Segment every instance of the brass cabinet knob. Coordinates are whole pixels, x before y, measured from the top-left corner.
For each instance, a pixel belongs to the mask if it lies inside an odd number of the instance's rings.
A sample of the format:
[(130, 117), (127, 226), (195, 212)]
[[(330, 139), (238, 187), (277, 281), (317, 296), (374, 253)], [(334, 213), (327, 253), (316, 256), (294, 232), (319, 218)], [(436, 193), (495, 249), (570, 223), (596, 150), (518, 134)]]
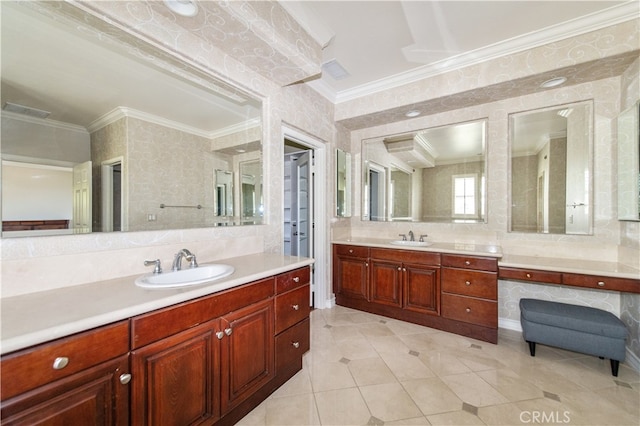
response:
[(220, 340), (224, 337), (224, 333), (222, 331), (218, 331), (217, 333), (216, 331), (216, 337)]
[(471, 311), (471, 308), (468, 307), (464, 310), (468, 313), (472, 312)]
[(600, 287), (604, 287), (605, 286), (605, 282), (604, 281), (600, 281), (596, 284)]
[(300, 343), (296, 341), (297, 342), (292, 342), (292, 346), (297, 349), (298, 347), (299, 349)]
[(465, 280), (465, 284), (468, 286), (472, 285), (471, 284), (471, 282), (467, 280), (466, 282)]
[(300, 307), (299, 306), (298, 304), (294, 304), (293, 306), (292, 304), (292, 309), (296, 311), (298, 311)]
[(300, 281), (300, 278), (296, 276), (296, 277), (293, 278), (293, 281), (297, 283)]

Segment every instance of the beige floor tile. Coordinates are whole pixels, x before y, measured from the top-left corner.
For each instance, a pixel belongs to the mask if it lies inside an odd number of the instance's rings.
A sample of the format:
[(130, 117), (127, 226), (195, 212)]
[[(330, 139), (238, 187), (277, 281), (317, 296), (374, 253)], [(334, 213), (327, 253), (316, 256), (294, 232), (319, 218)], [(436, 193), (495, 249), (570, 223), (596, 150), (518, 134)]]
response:
[(365, 425), (369, 422), (371, 415), (364, 400), (361, 395), (360, 391), (356, 388), (350, 388), (316, 393), (315, 396), (321, 424), (326, 425)]
[(640, 373), (621, 363), (618, 378), (611, 376), (609, 361), (538, 344), (536, 357), (531, 357), (520, 332), (500, 329), (499, 344), (495, 345), (408, 323), (342, 307), (331, 308), (311, 312), (311, 349), (303, 358), (303, 369), (237, 424), (241, 426), (294, 425), (430, 425), (536, 425), (540, 424), (601, 425), (627, 425), (640, 426)]
[(461, 410), (448, 413), (427, 416), (427, 419), (431, 425), (438, 426), (451, 425), (449, 426), (482, 425), (486, 425), (477, 415)]
[(303, 369), (296, 374), (273, 393), (271, 397), (283, 397), (295, 395), (305, 394), (309, 394), (313, 393), (311, 382), (308, 371), (308, 369)]
[(397, 383), (397, 378), (380, 357), (352, 360), (347, 364), (349, 370), (358, 386), (363, 386), (388, 383)]
[(471, 371), (468, 367), (449, 352), (432, 352), (420, 353), (419, 357), (436, 375), (441, 377), (449, 375), (466, 373)]
[(501, 404), (508, 402), (507, 398), (501, 394), (479, 376), (475, 373), (466, 373), (464, 374), (444, 376), (440, 379), (463, 401), (476, 407)]
[(343, 357), (351, 360), (367, 358), (377, 357), (378, 353), (370, 343), (366, 337), (363, 336), (349, 340), (345, 340), (334, 343), (341, 353)]
[(401, 381), (424, 378), (434, 377), (435, 373), (428, 367), (425, 364), (417, 355), (408, 353), (395, 353), (381, 352), (380, 356), (393, 373), (398, 380)]
[(384, 421), (384, 422), (397, 420), (414, 418), (422, 415), (422, 413), (399, 382), (383, 384), (360, 387), (360, 390), (369, 410), (373, 416)]
[(422, 416), (416, 418), (385, 422), (383, 426), (426, 426), (430, 425), (430, 424), (426, 417)]
[(424, 415), (436, 414), (460, 410), (462, 407), (462, 401), (446, 384), (436, 377), (402, 382), (403, 387), (412, 398)]
[(266, 411), (266, 419), (265, 426), (292, 425), (298, 426), (301, 425), (319, 425), (320, 421), (314, 395), (309, 393), (309, 394), (291, 396), (284, 398), (271, 398), (267, 400)]
[(371, 345), (379, 352), (404, 353), (408, 353), (409, 349), (403, 342), (403, 341), (396, 336), (384, 336), (382, 337), (369, 337), (368, 339)]
[(537, 423), (533, 423), (530, 412), (527, 412), (515, 404), (517, 403), (510, 403), (506, 404), (496, 405), (478, 408), (478, 417), (487, 425), (504, 426), (525, 425), (537, 425)]
[(517, 401), (529, 399), (540, 398), (544, 396), (543, 391), (531, 383), (519, 376), (514, 372), (508, 369), (500, 369), (498, 370), (490, 370), (478, 372), (476, 374), (498, 391), (502, 395), (506, 397), (510, 401)]
[(330, 390), (348, 388), (355, 388), (356, 384), (346, 364), (339, 362), (329, 362), (327, 363), (319, 363), (311, 365), (310, 374), (312, 386), (314, 392), (320, 392)]

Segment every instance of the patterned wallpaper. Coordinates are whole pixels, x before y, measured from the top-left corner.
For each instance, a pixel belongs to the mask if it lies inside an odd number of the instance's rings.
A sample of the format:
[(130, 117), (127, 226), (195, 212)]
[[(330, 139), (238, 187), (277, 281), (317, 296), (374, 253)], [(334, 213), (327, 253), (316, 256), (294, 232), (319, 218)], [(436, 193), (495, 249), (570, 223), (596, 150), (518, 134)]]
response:
[[(504, 251), (562, 256), (569, 252), (604, 260), (621, 260), (639, 266), (639, 223), (619, 223), (615, 217), (615, 145), (613, 120), (620, 110), (638, 97), (638, 47), (639, 19), (523, 52), (430, 77), (403, 86), (334, 105), (304, 84), (281, 85), (317, 72), (316, 55), (320, 54), (271, 1), (253, 8), (245, 2), (222, 2), (219, 13), (210, 9), (198, 28), (161, 8), (162, 2), (40, 2), (32, 7), (61, 8), (98, 37), (123, 39), (132, 42), (132, 54), (146, 55), (150, 43), (161, 49), (168, 64), (181, 65), (173, 69), (190, 77), (213, 76), (226, 83), (216, 89), (234, 93), (236, 87), (259, 98), (265, 107), (263, 132), (268, 225), (245, 227), (15, 239), (2, 241), (2, 297), (146, 272), (141, 261), (146, 258), (170, 258), (175, 250), (188, 245), (204, 262), (220, 258), (218, 247), (223, 243), (226, 255), (246, 254), (257, 251), (281, 252), (282, 244), (282, 215), (283, 161), (282, 124), (324, 143), (329, 153), (337, 146), (348, 147), (353, 156), (353, 177), (360, 176), (360, 142), (363, 138), (488, 117), (488, 222), (484, 224), (426, 224), (413, 227), (415, 233), (427, 233), (435, 240), (478, 241), (501, 244)], [(595, 106), (594, 235), (590, 236), (556, 236), (507, 232), (509, 219), (508, 113), (594, 98)], [(599, 292), (593, 295), (582, 290), (529, 286), (501, 281), (499, 314), (503, 322), (517, 321), (513, 305), (520, 297), (531, 295), (591, 304), (618, 312), (634, 334), (630, 345), (640, 355), (638, 332), (640, 297)], [(395, 236), (399, 231), (406, 232), (406, 224), (373, 224), (360, 222), (360, 182), (353, 180), (353, 219), (335, 220), (332, 230), (337, 234)], [(564, 73), (571, 79), (564, 88), (542, 91), (535, 89), (542, 80)], [(327, 215), (333, 216), (333, 189), (329, 189), (325, 200)], [(404, 111), (417, 108), (424, 110), (420, 118), (405, 120)], [(240, 50), (234, 51), (234, 37), (246, 37)], [(277, 48), (275, 53), (264, 46), (272, 41)], [(235, 30), (253, 26), (253, 32)], [(328, 172), (334, 167), (331, 159), (327, 164)], [(330, 280), (330, 269), (321, 272)], [(230, 3), (234, 9), (222, 9)]]

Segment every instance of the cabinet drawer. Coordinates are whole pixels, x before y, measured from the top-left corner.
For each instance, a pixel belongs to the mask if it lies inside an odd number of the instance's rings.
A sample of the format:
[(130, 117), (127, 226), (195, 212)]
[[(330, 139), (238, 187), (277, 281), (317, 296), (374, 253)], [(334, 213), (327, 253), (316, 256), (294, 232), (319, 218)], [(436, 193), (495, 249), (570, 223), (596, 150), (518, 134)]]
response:
[(293, 271), (276, 276), (276, 293), (282, 293), (304, 285), (309, 284), (310, 280), (310, 267), (305, 267)]
[(427, 265), (440, 265), (440, 254), (431, 252), (423, 252), (415, 250), (402, 250), (394, 249), (372, 248), (370, 250), (370, 257), (373, 259), (387, 260), (399, 262), (408, 263)]
[(531, 281), (543, 283), (562, 284), (562, 274), (558, 272), (543, 271), (537, 270), (532, 270), (516, 268), (500, 267), (499, 270), (499, 277), (502, 279), (513, 279), (527, 281)]
[(442, 266), (455, 267), (460, 268), (481, 270), (486, 271), (497, 272), (497, 259), (493, 258), (459, 255), (442, 254)]
[(3, 400), (51, 382), (68, 376), (121, 355), (126, 354), (129, 350), (129, 321), (124, 321), (46, 343), (13, 353), (2, 357), (0, 368), (2, 373), (1, 390)]
[(132, 333), (131, 340), (131, 348), (136, 349), (223, 315), (261, 301), (274, 295), (274, 278), (266, 278), (266, 279), (254, 282), (230, 289), (208, 296), (175, 305), (132, 318), (131, 326)]
[(566, 273), (562, 273), (563, 284), (583, 287), (597, 289), (636, 293), (640, 293), (640, 280), (636, 279), (599, 276)]
[(277, 334), (303, 319), (309, 316), (310, 310), (310, 304), (309, 285), (307, 285), (277, 296), (275, 300), (275, 319), (276, 328), (275, 333)]
[(442, 310), (441, 311), (443, 317), (483, 326), (495, 328), (498, 326), (498, 317), (497, 302), (456, 295), (447, 294), (443, 293), (441, 297)]
[(294, 365), (301, 366), (303, 354), (309, 350), (310, 346), (310, 320), (308, 318), (303, 321), (290, 328), (276, 337), (275, 349), (276, 353), (276, 372), (290, 368)]
[(483, 298), (493, 300), (497, 300), (497, 277), (495, 273), (461, 269), (442, 268), (442, 291), (450, 293)]
[(367, 247), (360, 246), (342, 245), (338, 244), (334, 246), (334, 251), (336, 255), (342, 256), (346, 256), (364, 258), (369, 258), (369, 248)]

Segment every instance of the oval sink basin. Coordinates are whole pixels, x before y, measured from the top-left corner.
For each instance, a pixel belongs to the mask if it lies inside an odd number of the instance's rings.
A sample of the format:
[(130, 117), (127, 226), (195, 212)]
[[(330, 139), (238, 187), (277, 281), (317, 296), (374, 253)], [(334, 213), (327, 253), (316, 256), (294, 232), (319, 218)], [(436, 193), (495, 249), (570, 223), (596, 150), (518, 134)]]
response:
[(135, 284), (140, 287), (147, 288), (174, 288), (190, 286), (210, 282), (233, 274), (235, 270), (233, 266), (222, 264), (212, 264), (208, 265), (203, 265), (196, 268), (192, 268), (156, 274), (148, 274), (140, 277), (135, 280)]
[(431, 242), (423, 241), (417, 241), (399, 240), (395, 240), (390, 243), (394, 245), (405, 246), (422, 247), (426, 247), (432, 245), (432, 243)]

